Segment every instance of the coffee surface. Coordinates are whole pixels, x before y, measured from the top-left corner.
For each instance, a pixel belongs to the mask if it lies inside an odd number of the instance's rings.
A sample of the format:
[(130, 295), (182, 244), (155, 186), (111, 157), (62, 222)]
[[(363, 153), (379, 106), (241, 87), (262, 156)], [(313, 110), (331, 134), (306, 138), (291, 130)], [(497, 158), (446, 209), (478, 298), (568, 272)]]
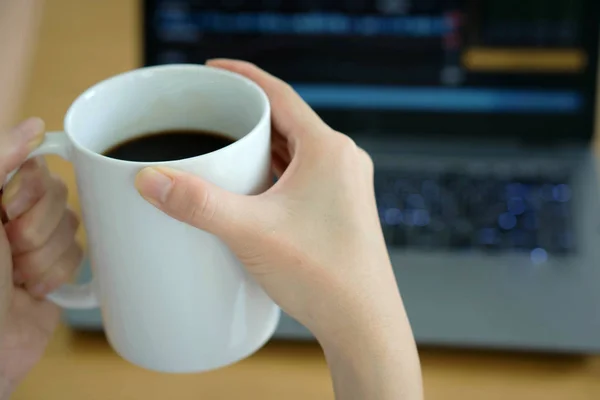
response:
[(222, 133), (202, 130), (170, 130), (168, 131), (161, 131), (138, 136), (117, 144), (106, 150), (103, 154), (108, 157), (121, 160), (140, 162), (154, 162), (171, 161), (194, 157), (212, 152), (227, 146), (236, 141)]

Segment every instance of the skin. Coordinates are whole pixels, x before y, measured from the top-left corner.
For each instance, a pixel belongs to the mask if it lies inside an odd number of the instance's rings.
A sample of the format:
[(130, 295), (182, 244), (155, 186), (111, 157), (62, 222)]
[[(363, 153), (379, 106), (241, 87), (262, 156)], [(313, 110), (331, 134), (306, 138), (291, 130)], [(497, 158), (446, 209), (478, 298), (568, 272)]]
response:
[(33, 47), (37, 32), (43, 4), (43, 0), (0, 0), (0, 126), (0, 132), (6, 132), (15, 121), (30, 65)]
[(163, 168), (147, 168), (138, 173), (136, 185), (143, 197), (168, 215), (219, 237), (228, 245), (267, 292), (284, 310), (311, 330), (322, 346), (332, 373), (337, 399), (365, 399), (394, 400), (423, 398), (417, 351), (391, 266), (377, 213), (373, 183), (373, 165), (370, 157), (349, 138), (326, 125), (289, 85), (248, 63), (234, 60), (212, 60), (209, 65), (239, 73), (253, 80), (266, 91), (272, 106), (273, 137), (272, 141), (273, 167), (280, 179), (270, 190), (258, 196), (245, 196), (229, 193), (197, 177), (175, 170)]
[(58, 179), (50, 174), (42, 158), (24, 162), (28, 153), (43, 141), (44, 123), (39, 119), (31, 118), (14, 127), (9, 127), (15, 118), (22, 92), (26, 84), (33, 44), (41, 12), (42, 0), (0, 0), (0, 181), (5, 182), (7, 173), (22, 165), (21, 169), (3, 189), (1, 198), (2, 212), (2, 226), (0, 230), (0, 399), (7, 399), (11, 392), (41, 357), (48, 342), (59, 321), (59, 309), (42, 299), (46, 294), (63, 283), (80, 263), (81, 250), (73, 238), (78, 223), (74, 214), (66, 208), (66, 186)]
[[(243, 74), (263, 87), (270, 99), (273, 112), (273, 169), (280, 179), (269, 191), (258, 196), (241, 196), (226, 192), (196, 177), (165, 169), (144, 169), (135, 182), (142, 196), (170, 216), (218, 236), (228, 244), (256, 279), (282, 308), (309, 328), (322, 346), (331, 371), (336, 397), (341, 400), (364, 399), (393, 400), (423, 398), (418, 354), (394, 277), (379, 224), (373, 190), (373, 165), (368, 156), (347, 137), (324, 124), (287, 84), (252, 65), (240, 61), (214, 60), (210, 65)], [(4, 182), (8, 173), (22, 165), (18, 173), (4, 188), (1, 201), (3, 217), (0, 232), (0, 400), (8, 399), (12, 391), (41, 357), (58, 323), (59, 310), (43, 297), (68, 280), (81, 261), (81, 250), (74, 239), (78, 220), (67, 207), (65, 185), (50, 173), (41, 158), (25, 162), (27, 154), (43, 140), (44, 123), (33, 117), (12, 128), (8, 127), (18, 107), (18, 99), (25, 82), (32, 41), (36, 28), (41, 2), (34, 0), (0, 0), (0, 170), (0, 179)]]
[(41, 120), (33, 118), (25, 121), (13, 129), (0, 133), (0, 179), (5, 180), (7, 173), (23, 165), (13, 179), (3, 188), (2, 205), (4, 213), (3, 224), (0, 230), (0, 399), (5, 399), (15, 386), (40, 359), (49, 340), (59, 321), (59, 311), (56, 306), (44, 300), (45, 295), (67, 281), (81, 262), (82, 252), (75, 239), (78, 222), (74, 213), (66, 207), (67, 193), (66, 186), (58, 178), (51, 175), (42, 159), (33, 159), (22, 164), (28, 153), (43, 139), (44, 125)]

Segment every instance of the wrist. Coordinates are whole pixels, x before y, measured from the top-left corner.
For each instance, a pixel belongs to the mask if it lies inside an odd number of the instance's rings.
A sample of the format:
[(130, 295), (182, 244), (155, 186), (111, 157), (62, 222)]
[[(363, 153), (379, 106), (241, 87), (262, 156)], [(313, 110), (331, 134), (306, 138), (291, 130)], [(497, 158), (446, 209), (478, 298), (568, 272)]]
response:
[(329, 293), (329, 297), (325, 300), (320, 301), (312, 318), (306, 325), (312, 332), (323, 347), (334, 348), (344, 346), (344, 342), (368, 341), (383, 340), (383, 335), (388, 333), (393, 335), (393, 331), (410, 329), (401, 297), (390, 265), (388, 274), (378, 274), (379, 279), (365, 279), (353, 283), (345, 281), (336, 288), (332, 285), (323, 291)]
[(369, 316), (361, 318), (358, 314), (346, 319), (344, 324), (338, 325), (336, 329), (320, 335), (315, 335), (326, 356), (337, 357), (352, 358), (360, 361), (364, 358), (371, 358), (382, 353), (393, 355), (396, 350), (416, 348), (410, 325), (401, 302), (399, 302), (397, 310), (374, 310)]
[(376, 398), (382, 400), (421, 400), (423, 395), (420, 364), (418, 354), (410, 326), (402, 302), (398, 295), (398, 301), (390, 301), (383, 305), (371, 308), (371, 312), (365, 315), (359, 311), (350, 318), (345, 318), (345, 328), (317, 337), (322, 347), (331, 372), (337, 398), (352, 399)]

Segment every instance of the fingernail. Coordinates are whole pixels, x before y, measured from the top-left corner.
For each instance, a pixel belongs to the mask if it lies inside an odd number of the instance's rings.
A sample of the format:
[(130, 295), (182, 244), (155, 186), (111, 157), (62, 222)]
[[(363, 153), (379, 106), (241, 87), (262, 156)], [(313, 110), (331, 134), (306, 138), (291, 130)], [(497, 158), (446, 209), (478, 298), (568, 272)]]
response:
[(28, 142), (27, 146), (28, 152), (31, 152), (39, 147), (42, 143), (44, 139), (44, 137), (43, 135), (39, 135)]
[(45, 160), (44, 156), (39, 156), (32, 158), (32, 159), (39, 168), (43, 168), (47, 166), (46, 160)]
[(206, 65), (222, 63), (223, 62), (233, 61), (235, 60), (224, 58), (214, 58), (212, 59), (207, 59), (205, 63)]
[(47, 288), (47, 286), (43, 283), (39, 283), (32, 287), (29, 291), (33, 296), (38, 298), (42, 297), (46, 294)]
[(21, 139), (27, 140), (27, 147), (29, 152), (37, 148), (42, 143), (44, 138), (45, 126), (44, 121), (37, 117), (33, 117), (26, 120), (17, 126), (15, 130), (16, 134), (23, 138)]
[(145, 168), (137, 174), (135, 185), (142, 196), (148, 199), (163, 203), (165, 202), (172, 187), (173, 182), (171, 178), (161, 172), (156, 168)]

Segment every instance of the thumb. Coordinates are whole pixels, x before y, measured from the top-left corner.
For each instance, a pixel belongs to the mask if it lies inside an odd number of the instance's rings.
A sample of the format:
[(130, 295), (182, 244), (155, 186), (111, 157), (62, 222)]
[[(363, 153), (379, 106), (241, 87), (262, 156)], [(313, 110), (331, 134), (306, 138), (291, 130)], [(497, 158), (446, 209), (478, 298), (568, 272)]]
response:
[(8, 174), (19, 167), (26, 159), (30, 152), (40, 145), (44, 138), (45, 124), (40, 118), (29, 118), (10, 130), (4, 132), (0, 132), (0, 185), (2, 185)]
[(226, 241), (232, 241), (237, 236), (256, 228), (254, 208), (255, 204), (250, 197), (232, 193), (189, 173), (162, 167), (146, 168), (139, 172), (136, 178), (136, 186), (141, 195), (152, 204), (170, 216), (176, 219), (215, 235)]

